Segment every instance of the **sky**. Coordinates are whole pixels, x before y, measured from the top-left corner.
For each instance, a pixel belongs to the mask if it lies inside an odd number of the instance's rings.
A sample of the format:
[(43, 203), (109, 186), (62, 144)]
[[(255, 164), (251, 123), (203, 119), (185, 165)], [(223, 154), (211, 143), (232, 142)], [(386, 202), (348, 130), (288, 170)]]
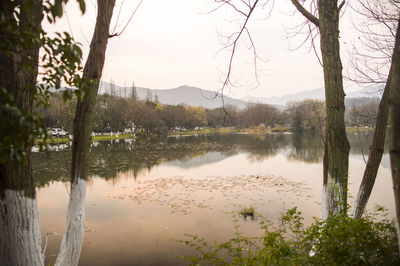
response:
[[(221, 88), (229, 62), (230, 50), (223, 49), (223, 37), (237, 30), (242, 20), (227, 7), (222, 8), (215, 12), (208, 13), (215, 7), (212, 0), (144, 0), (122, 34), (109, 40), (102, 80), (113, 81), (118, 85), (129, 86), (134, 82), (135, 86), (156, 89), (168, 89), (186, 85), (217, 91)], [(258, 87), (254, 74), (253, 52), (248, 49), (249, 41), (245, 39), (239, 44), (233, 63), (233, 78), (236, 86), (223, 92), (235, 98), (241, 98), (245, 96), (262, 97), (280, 96), (323, 87), (323, 70), (314, 52), (309, 51), (309, 43), (298, 49), (292, 50), (302, 42), (304, 36), (289, 37), (288, 33), (293, 26), (304, 20), (299, 13), (293, 15), (294, 9), (289, 0), (279, 0), (275, 2), (271, 16), (267, 16), (272, 7), (258, 8), (248, 25), (260, 60), (257, 65)], [(65, 9), (66, 14), (54, 25), (45, 25), (44, 28), (50, 31), (70, 31), (75, 39), (82, 44), (85, 57), (86, 56), (94, 27), (96, 14), (96, 0), (86, 0), (86, 14), (82, 16), (75, 1), (69, 1)], [(138, 4), (140, 0), (117, 0), (110, 31), (121, 31)], [(341, 27), (341, 43), (343, 66), (347, 67), (347, 33), (353, 31), (352, 24), (343, 16)], [(353, 85), (345, 82), (345, 89), (352, 90), (358, 89)], [(116, 19), (121, 9), (118, 21)]]

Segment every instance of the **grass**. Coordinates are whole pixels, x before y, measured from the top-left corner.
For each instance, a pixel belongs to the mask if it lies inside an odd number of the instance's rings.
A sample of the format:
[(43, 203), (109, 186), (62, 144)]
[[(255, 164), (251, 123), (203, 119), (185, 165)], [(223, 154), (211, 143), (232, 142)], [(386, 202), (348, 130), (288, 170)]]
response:
[(114, 135), (102, 135), (94, 136), (92, 137), (92, 141), (102, 141), (109, 140), (124, 139), (132, 137), (132, 135), (130, 134), (120, 134), (119, 133), (118, 138)]
[(236, 133), (240, 131), (237, 129), (223, 128), (219, 128), (215, 129), (205, 128), (207, 129), (195, 130), (178, 131), (174, 132), (168, 132), (168, 135), (186, 135), (205, 134), (215, 134), (215, 133), (219, 134), (232, 133)]
[(351, 133), (358, 132), (367, 132), (375, 129), (372, 127), (346, 127), (346, 131)]
[[(91, 141), (103, 141), (120, 139), (124, 139), (132, 137), (132, 135), (130, 134), (119, 134), (118, 138), (117, 139), (116, 135), (103, 135), (93, 136), (91, 139)], [(55, 137), (57, 138), (48, 138), (46, 141), (46, 143), (55, 144), (59, 143), (63, 143), (71, 141), (69, 138)], [(44, 141), (44, 139), (36, 139), (36, 144), (43, 143)]]
[(291, 128), (287, 127), (278, 127), (274, 128), (270, 131), (278, 133), (289, 132), (291, 131)]
[(212, 129), (208, 128), (199, 130), (188, 130), (184, 131), (168, 132), (168, 135), (181, 135), (210, 134), (221, 134), (240, 133), (261, 133), (282, 132), (288, 132), (290, 128), (286, 127), (279, 127), (271, 129), (270, 129), (263, 127), (256, 127), (239, 129), (233, 128), (228, 128), (222, 127), (224, 128), (220, 128)]
[(35, 140), (35, 144), (40, 144), (45, 142), (46, 143), (54, 144), (61, 143), (69, 142), (70, 140), (71, 139), (64, 137), (65, 138), (61, 137), (54, 138), (51, 137), (45, 140), (43, 138), (39, 138)]
[[(184, 131), (168, 132), (168, 135), (174, 136), (177, 135), (194, 135), (198, 134), (202, 135), (211, 134), (228, 134), (237, 133), (258, 134), (271, 133), (271, 132), (275, 133), (290, 132), (290, 128), (286, 127), (276, 127), (271, 129), (264, 127), (260, 127), (242, 128), (242, 129), (222, 127), (223, 128), (215, 128), (217, 129), (207, 128), (199, 130), (188, 130)], [(91, 140), (94, 141), (107, 141), (111, 140), (131, 138), (133, 136), (130, 134), (119, 134), (118, 138), (114, 135), (101, 135), (93, 136)], [(45, 142), (48, 143), (53, 144), (69, 142), (71, 139), (64, 137), (49, 137)], [(39, 138), (34, 142), (37, 144), (43, 143), (44, 139)]]
[(239, 212), (239, 215), (246, 219), (249, 218), (254, 219), (255, 217), (255, 208), (251, 206), (247, 208), (246, 207), (242, 208)]

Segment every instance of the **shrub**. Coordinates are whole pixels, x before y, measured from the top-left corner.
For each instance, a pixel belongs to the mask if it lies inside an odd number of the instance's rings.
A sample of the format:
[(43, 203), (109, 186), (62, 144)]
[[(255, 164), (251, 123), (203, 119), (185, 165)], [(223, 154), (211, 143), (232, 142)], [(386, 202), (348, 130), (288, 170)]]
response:
[(267, 221), (261, 222), (261, 226), (264, 230), (264, 235), (257, 237), (247, 237), (240, 233), (237, 223), (235, 227), (237, 231), (234, 237), (223, 243), (209, 243), (196, 235), (186, 235), (190, 239), (185, 241), (178, 241), (194, 249), (194, 254), (181, 256), (179, 258), (188, 261), (193, 265), (316, 265), (400, 265), (400, 257), (398, 252), (396, 228), (394, 222), (389, 220), (381, 213), (382, 209), (378, 210), (380, 214), (370, 215), (359, 220), (354, 220), (346, 215), (332, 216), (324, 221), (315, 220), (313, 224), (307, 228), (303, 226), (301, 213), (294, 208), (287, 211), (280, 221), (278, 227)]

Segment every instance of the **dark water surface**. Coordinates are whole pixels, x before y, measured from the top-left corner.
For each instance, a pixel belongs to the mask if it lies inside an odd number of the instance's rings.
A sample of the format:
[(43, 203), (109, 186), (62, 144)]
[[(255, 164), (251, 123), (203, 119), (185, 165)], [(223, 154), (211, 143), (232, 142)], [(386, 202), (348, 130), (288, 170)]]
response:
[[(197, 234), (209, 240), (225, 241), (234, 234), (233, 220), (238, 217), (237, 213), (241, 208), (252, 206), (265, 217), (274, 222), (286, 209), (298, 206), (308, 223), (319, 216), (322, 184), (322, 166), (323, 146), (319, 135), (269, 134), (265, 135), (224, 135), (198, 136), (158, 139), (146, 144), (135, 143), (129, 140), (116, 142), (94, 142), (91, 148), (88, 186), (86, 197), (86, 217), (84, 241), (79, 265), (178, 265), (183, 263), (173, 256), (187, 254), (188, 250), (172, 239), (185, 239), (184, 233)], [(53, 151), (48, 153), (33, 153), (34, 174), (37, 181), (39, 211), (43, 241), (48, 233), (63, 234), (70, 184), (65, 182), (69, 173), (71, 149), (68, 145), (52, 146)], [(372, 133), (349, 134), (352, 147), (350, 158), (350, 194), (355, 196), (365, 167), (363, 153), (367, 155)], [(380, 204), (389, 209), (389, 215), (394, 217), (394, 205), (390, 171), (389, 156), (385, 152), (368, 207)], [(46, 262), (51, 262), (59, 249), (61, 237), (53, 234), (48, 236), (48, 247), (46, 251)], [(241, 231), (248, 235), (256, 235), (261, 233), (258, 221), (240, 220)]]

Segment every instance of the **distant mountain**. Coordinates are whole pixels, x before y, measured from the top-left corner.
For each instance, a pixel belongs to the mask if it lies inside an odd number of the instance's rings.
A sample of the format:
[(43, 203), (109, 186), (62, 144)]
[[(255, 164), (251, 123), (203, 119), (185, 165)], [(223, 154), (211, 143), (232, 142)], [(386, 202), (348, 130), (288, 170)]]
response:
[[(168, 104), (172, 105), (185, 104), (185, 105), (202, 107), (212, 109), (217, 108), (222, 106), (221, 94), (211, 91), (185, 85), (176, 88), (161, 90), (136, 87), (136, 92), (139, 99), (146, 100), (148, 96), (154, 100), (156, 96), (161, 104)], [(113, 94), (122, 97), (130, 97), (132, 93), (132, 89), (128, 87), (123, 87), (115, 85), (113, 86), (109, 83), (102, 81), (100, 85), (99, 92), (101, 94)], [(241, 109), (245, 108), (248, 104), (248, 102), (230, 97), (226, 96), (223, 97), (225, 105), (233, 105)]]
[[(250, 102), (256, 102), (270, 104), (281, 105), (285, 105), (292, 101), (301, 101), (306, 99), (310, 99), (325, 100), (325, 93), (324, 88), (319, 88), (321, 89), (316, 89), (299, 92), (294, 94), (286, 95), (279, 97), (274, 97), (264, 98), (260, 97), (258, 98), (250, 96), (247, 96), (241, 99)], [(371, 86), (371, 87), (356, 91), (352, 92), (346, 92), (346, 99), (351, 98), (357, 98), (364, 97), (368, 98), (381, 97), (382, 93), (381, 86)]]
[(365, 88), (361, 90), (346, 93), (346, 98), (381, 98), (381, 97), (383, 93), (384, 85), (377, 85), (375, 86), (371, 86), (367, 88)]
[[(136, 87), (136, 92), (139, 99), (146, 100), (149, 96), (153, 101), (157, 96), (159, 103), (174, 105), (182, 104), (190, 106), (196, 106), (211, 109), (217, 108), (222, 106), (221, 94), (211, 91), (185, 85), (176, 88), (161, 90)], [(272, 105), (280, 109), (286, 109), (285, 105), (289, 102), (294, 101), (301, 101), (307, 99), (312, 99), (325, 100), (325, 93), (323, 88), (316, 89), (299, 92), (294, 94), (286, 95), (279, 97), (271, 97), (267, 98), (248, 96), (241, 99), (237, 99), (227, 96), (223, 97), (225, 105), (233, 105), (240, 109), (244, 108), (250, 103), (263, 103)], [(122, 97), (130, 97), (132, 92), (132, 88), (109, 84), (111, 83), (101, 81), (99, 91), (100, 94), (113, 94)], [(353, 98), (380, 98), (382, 94), (382, 86), (371, 86), (371, 87), (356, 91), (346, 93), (346, 100)]]
[(324, 99), (325, 95), (323, 88), (319, 89), (316, 89), (304, 91), (298, 93), (276, 97), (263, 98), (261, 97), (258, 98), (250, 96), (246, 96), (243, 100), (262, 103), (273, 104), (285, 105), (289, 102), (294, 101), (301, 101), (307, 99), (320, 99), (320, 100)]

